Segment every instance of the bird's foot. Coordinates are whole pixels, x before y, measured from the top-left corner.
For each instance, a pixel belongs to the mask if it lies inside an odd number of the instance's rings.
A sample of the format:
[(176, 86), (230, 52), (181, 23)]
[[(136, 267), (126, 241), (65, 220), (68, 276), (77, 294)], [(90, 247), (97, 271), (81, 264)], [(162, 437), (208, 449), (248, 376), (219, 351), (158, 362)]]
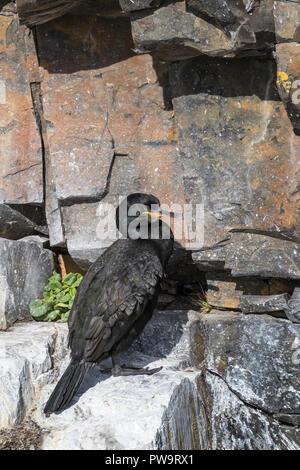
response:
[(118, 367), (114, 367), (112, 370), (112, 375), (115, 376), (119, 376), (140, 375), (152, 375), (158, 372), (163, 368), (161, 367), (160, 367), (152, 369), (146, 368), (141, 368), (120, 366)]
[(102, 372), (106, 373), (111, 372), (113, 376), (117, 377), (118, 376), (140, 375), (152, 375), (158, 372), (163, 368), (161, 367), (151, 369), (147, 368), (128, 367), (122, 366), (115, 366), (111, 369), (108, 369)]

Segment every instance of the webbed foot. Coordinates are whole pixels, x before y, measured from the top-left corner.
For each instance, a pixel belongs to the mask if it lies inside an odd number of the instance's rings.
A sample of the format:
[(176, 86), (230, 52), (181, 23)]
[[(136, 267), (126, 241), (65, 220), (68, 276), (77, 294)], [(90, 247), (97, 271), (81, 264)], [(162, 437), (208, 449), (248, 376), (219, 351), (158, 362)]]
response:
[(152, 375), (158, 372), (163, 368), (161, 367), (151, 369), (147, 368), (140, 368), (121, 366), (114, 366), (112, 370), (112, 375), (116, 377), (119, 376), (140, 375)]
[(129, 366), (121, 366), (120, 363), (120, 354), (115, 354), (113, 355), (112, 356), (112, 362), (113, 366), (111, 369), (107, 369), (100, 371), (103, 373), (110, 373), (115, 377), (119, 376), (140, 375), (152, 375), (158, 372), (162, 369), (162, 367), (154, 368), (152, 369), (139, 367)]
[(105, 374), (111, 373), (114, 377), (122, 376), (139, 375), (152, 375), (158, 372), (163, 368), (161, 367), (151, 369), (147, 368), (129, 367), (116, 365), (111, 369), (107, 369), (100, 371)]

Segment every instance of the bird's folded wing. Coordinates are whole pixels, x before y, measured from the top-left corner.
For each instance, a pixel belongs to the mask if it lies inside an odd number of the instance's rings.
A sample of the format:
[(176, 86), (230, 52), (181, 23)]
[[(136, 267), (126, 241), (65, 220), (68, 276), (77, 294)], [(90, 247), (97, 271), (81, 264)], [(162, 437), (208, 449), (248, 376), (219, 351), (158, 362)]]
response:
[[(122, 266), (118, 265), (116, 270), (106, 265), (90, 284), (85, 294), (87, 300), (80, 306), (80, 310), (85, 309), (82, 313), (82, 339), (84, 343), (84, 360), (89, 361), (97, 361), (124, 337), (143, 313), (149, 301), (153, 298), (163, 275), (162, 267), (157, 258), (153, 257), (153, 253), (144, 252), (137, 254), (134, 258), (127, 260)], [(95, 298), (93, 302), (91, 297)], [(90, 302), (88, 299), (90, 294)]]

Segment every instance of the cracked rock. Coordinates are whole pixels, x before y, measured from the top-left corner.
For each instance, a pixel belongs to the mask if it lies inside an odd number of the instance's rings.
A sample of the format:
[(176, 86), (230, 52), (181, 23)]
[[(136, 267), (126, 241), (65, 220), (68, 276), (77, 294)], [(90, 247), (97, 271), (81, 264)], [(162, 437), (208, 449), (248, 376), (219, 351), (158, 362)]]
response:
[(300, 323), (300, 288), (298, 287), (299, 288), (295, 288), (293, 294), (289, 300), (288, 299), (287, 305), (284, 310), (289, 320), (290, 320), (295, 323)]
[(13, 241), (0, 238), (0, 330), (8, 327), (18, 320), (31, 319), (29, 311), (29, 305), (30, 301), (41, 296), (48, 279), (52, 274), (54, 267), (54, 257), (52, 252), (43, 248), (40, 242), (32, 241)]
[(147, 52), (156, 53), (160, 59), (167, 60), (181, 60), (203, 54), (214, 56), (220, 56), (230, 54), (233, 49), (233, 41), (225, 34), (223, 30), (217, 28), (213, 25), (185, 10), (183, 2), (176, 2), (170, 4), (164, 5), (156, 10), (149, 10), (131, 13), (130, 17), (131, 21), (133, 40), (137, 49), (141, 52)]
[(193, 253), (192, 257), (198, 268), (202, 271), (212, 270), (223, 271), (224, 269), (231, 270), (232, 277), (247, 276), (254, 276), (265, 278), (269, 278), (300, 279), (300, 245), (291, 241), (281, 239), (257, 234), (239, 233), (234, 233), (229, 240), (209, 248)]
[(32, 236), (27, 236), (21, 239), (20, 240), (20, 241), (32, 243), (37, 243), (42, 248), (48, 248), (49, 246), (49, 239), (46, 237), (41, 236), (37, 235), (30, 235)]
[(18, 323), (11, 327), (8, 332), (0, 332), (0, 428), (6, 428), (11, 426), (20, 424), (29, 410), (34, 406), (37, 394), (41, 386), (44, 386), (46, 381), (50, 381), (55, 376), (53, 368), (53, 358), (62, 358), (62, 350), (65, 355), (66, 343), (66, 336), (67, 330), (66, 325), (60, 325), (45, 323), (29, 322), (31, 323)]
[(0, 45), (1, 67), (1, 91), (0, 104), (1, 108), (0, 123), (0, 203), (33, 204), (37, 205), (43, 203), (43, 171), (42, 148), (39, 132), (32, 109), (32, 100), (29, 83), (36, 80), (35, 72), (38, 68), (33, 35), (25, 26), (19, 26), (18, 16), (13, 11), (12, 1), (7, 7), (7, 14), (1, 17), (1, 38)]
[[(120, 198), (137, 191), (155, 193), (165, 204), (184, 203), (179, 153), (177, 147), (177, 137), (170, 97), (165, 97), (168, 84), (168, 68), (162, 64), (155, 65), (150, 55), (137, 55), (133, 52), (129, 18), (108, 19), (89, 17), (83, 22), (80, 16), (68, 16), (37, 27), (38, 51), (44, 79), (41, 85), (45, 140), (48, 144), (46, 155), (46, 204), (51, 246), (60, 246), (66, 243), (70, 253), (83, 268), (87, 268), (112, 241), (99, 240), (97, 229), (101, 220), (97, 212), (100, 202), (117, 205)], [(82, 36), (89, 38), (82, 49)], [(54, 44), (52, 38), (57, 35), (60, 40)]]
[(241, 295), (240, 300), (239, 306), (243, 313), (247, 314), (250, 313), (273, 313), (275, 316), (275, 311), (279, 316), (286, 317), (285, 313), (288, 303), (289, 295), (285, 293), (284, 294), (274, 295)]
[[(241, 400), (236, 394), (232, 392), (220, 377), (207, 371), (203, 373), (199, 374), (191, 381), (185, 380), (177, 387), (173, 394), (165, 414), (162, 425), (156, 437), (155, 447), (160, 450), (180, 449), (230, 450), (300, 450), (299, 431), (296, 426), (287, 426), (258, 409), (250, 407)], [(191, 433), (184, 432), (188, 423)], [(294, 422), (296, 425), (296, 416)]]
[[(229, 237), (228, 231), (250, 229), (255, 232), (277, 236), (285, 232), (296, 239), (299, 232), (299, 220), (296, 207), (298, 178), (295, 162), (299, 153), (300, 138), (295, 135), (283, 103), (278, 100), (275, 81), (276, 66), (272, 60), (244, 59), (223, 59), (199, 58), (172, 64), (170, 76), (174, 100), (174, 106), (179, 138), (179, 147), (181, 151), (185, 190), (191, 202), (204, 204), (204, 216), (203, 247), (210, 247)], [(288, 259), (286, 259), (286, 271), (298, 271)], [(277, 255), (270, 255), (270, 263), (278, 264)], [(271, 277), (282, 277), (273, 268)], [(255, 263), (249, 263), (249, 272), (255, 269)], [(276, 241), (269, 244), (274, 245), (281, 245)], [(294, 259), (292, 247), (291, 254)]]
[(0, 204), (0, 238), (6, 238), (15, 240), (23, 237), (31, 235), (35, 233), (37, 228), (35, 223), (24, 215), (18, 211), (5, 204)]
[(213, 310), (208, 314), (201, 314), (199, 321), (194, 322), (191, 327), (191, 335), (193, 342), (191, 358), (194, 365), (201, 366), (211, 373), (221, 378), (232, 393), (248, 406), (253, 407), (270, 416), (280, 413), (295, 415), (300, 413), (300, 385), (298, 351), (295, 345), (300, 344), (300, 325), (294, 324), (288, 320), (275, 318), (268, 315), (246, 315), (230, 312), (220, 312)]
[(174, 61), (202, 55), (227, 57), (265, 55), (274, 45), (275, 40), (273, 12), (273, 0), (265, 0), (258, 2), (239, 0), (213, 0), (207, 1), (203, 0), (187, 0), (183, 2), (166, 2), (154, 10), (155, 5), (154, 1), (151, 9), (137, 11), (133, 3), (130, 7), (130, 17), (132, 25), (133, 38), (135, 45), (140, 52), (152, 52), (163, 60)]

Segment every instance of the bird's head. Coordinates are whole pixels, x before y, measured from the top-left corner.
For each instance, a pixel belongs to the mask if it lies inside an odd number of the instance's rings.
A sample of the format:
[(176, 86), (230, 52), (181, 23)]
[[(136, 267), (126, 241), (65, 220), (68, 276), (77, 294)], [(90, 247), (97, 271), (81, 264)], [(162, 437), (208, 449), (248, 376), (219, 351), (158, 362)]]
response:
[[(171, 237), (173, 236), (168, 226), (162, 220), (163, 214), (172, 217), (176, 215), (171, 212), (165, 211), (160, 208), (160, 202), (158, 198), (150, 194), (140, 193), (132, 193), (121, 201), (120, 205), (116, 208), (116, 222), (118, 230), (126, 237), (134, 239), (145, 238), (163, 238), (162, 233), (163, 226), (167, 230)], [(155, 237), (155, 233), (159, 235)]]

